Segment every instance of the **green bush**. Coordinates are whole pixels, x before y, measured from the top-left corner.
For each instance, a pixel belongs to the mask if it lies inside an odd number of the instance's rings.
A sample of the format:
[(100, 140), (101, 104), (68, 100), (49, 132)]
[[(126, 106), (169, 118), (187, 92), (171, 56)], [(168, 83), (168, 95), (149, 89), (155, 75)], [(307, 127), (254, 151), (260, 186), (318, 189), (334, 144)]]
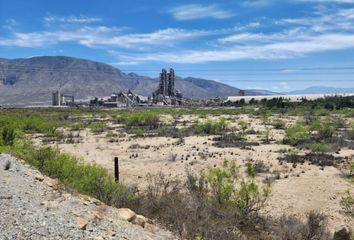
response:
[(151, 129), (157, 129), (159, 126), (159, 116), (157, 112), (151, 111), (136, 111), (138, 112), (133, 112), (129, 114), (123, 115), (122, 118), (126, 125), (130, 127), (135, 126), (147, 126)]
[(0, 143), (1, 143), (6, 146), (10, 146), (13, 145), (15, 138), (15, 130), (12, 128), (10, 128), (6, 127), (2, 129), (1, 135), (2, 139), (1, 139), (2, 141)]
[(287, 129), (286, 132), (284, 142), (293, 145), (297, 145), (306, 142), (310, 137), (310, 133), (307, 127), (299, 123), (296, 123), (295, 125)]
[(198, 122), (195, 127), (196, 132), (199, 134), (204, 134), (208, 135), (209, 134), (213, 134), (218, 135), (216, 134), (221, 134), (226, 131), (227, 123), (226, 119), (222, 118), (221, 119), (216, 121), (210, 120), (211, 119), (202, 122)]
[(132, 134), (139, 136), (143, 136), (145, 132), (145, 130), (141, 128), (131, 128), (133, 129), (129, 129), (127, 132), (127, 133)]
[(83, 129), (83, 124), (80, 122), (76, 122), (71, 125), (71, 130), (76, 131)]
[(328, 152), (329, 150), (329, 145), (323, 142), (317, 142), (312, 144), (311, 143), (310, 149), (314, 152), (321, 153)]
[(15, 144), (11, 150), (12, 154), (26, 161), (33, 166), (39, 169), (43, 173), (49, 176), (49, 177), (58, 179), (67, 186), (76, 190), (81, 193), (90, 195), (99, 199), (108, 204), (113, 205), (118, 207), (129, 206), (131, 207), (137, 204), (138, 199), (134, 192), (121, 184), (115, 182), (114, 178), (110, 175), (105, 168), (95, 164), (90, 165), (84, 163), (80, 160), (70, 155), (61, 153), (58, 149), (54, 149), (49, 147), (41, 148), (37, 148), (27, 142), (22, 141)]
[(96, 122), (98, 123), (91, 123), (88, 127), (92, 132), (97, 134), (98, 133), (102, 133), (107, 127), (106, 123), (100, 122)]
[(319, 129), (318, 130), (318, 135), (319, 139), (321, 139), (325, 140), (329, 139), (335, 134), (336, 130), (336, 128), (332, 125), (329, 123), (323, 123)]
[(281, 119), (277, 119), (272, 122), (272, 126), (276, 129), (284, 129), (286, 125), (285, 121)]
[(248, 177), (254, 178), (256, 175), (257, 174), (255, 166), (250, 162), (247, 162), (246, 165), (246, 172)]
[(247, 130), (250, 125), (248, 122), (242, 120), (238, 122), (240, 123), (239, 124), (244, 135), (245, 135)]
[(220, 204), (224, 204), (228, 202), (230, 202), (230, 200), (234, 191), (234, 186), (236, 182), (237, 176), (237, 168), (235, 163), (230, 164), (226, 161), (225, 160), (223, 168), (211, 168), (207, 171), (206, 176), (207, 183), (209, 184), (211, 191), (212, 194), (215, 200)]
[(114, 138), (118, 137), (118, 134), (111, 131), (109, 131), (107, 132), (105, 137), (108, 138)]
[(234, 209), (239, 217), (247, 221), (258, 215), (258, 212), (263, 208), (264, 204), (270, 193), (270, 185), (266, 185), (261, 188), (258, 185), (254, 180), (256, 173), (256, 171), (252, 164), (248, 166), (249, 173), (247, 174), (252, 178), (249, 180), (238, 178), (238, 168), (234, 162), (230, 163), (228, 161), (224, 161), (223, 168), (210, 168), (206, 174), (206, 181), (211, 193), (211, 195), (216, 202), (220, 205), (229, 206)]

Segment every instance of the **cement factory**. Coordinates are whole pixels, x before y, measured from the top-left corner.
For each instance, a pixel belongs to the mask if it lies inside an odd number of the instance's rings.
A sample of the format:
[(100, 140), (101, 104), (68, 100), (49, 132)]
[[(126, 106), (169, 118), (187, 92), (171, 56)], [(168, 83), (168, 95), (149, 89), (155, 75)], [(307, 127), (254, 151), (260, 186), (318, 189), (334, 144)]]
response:
[[(129, 90), (125, 92), (121, 91), (114, 93), (108, 98), (99, 98), (95, 97), (89, 101), (88, 105), (92, 107), (103, 107), (110, 108), (125, 107), (148, 106), (179, 106), (183, 105), (184, 101), (182, 93), (175, 89), (175, 74), (174, 69), (171, 68), (168, 74), (166, 69), (162, 69), (162, 72), (160, 73), (159, 84), (157, 90), (152, 93), (152, 97), (147, 97), (136, 94)], [(60, 93), (60, 91), (52, 92), (52, 105), (57, 107), (64, 106), (71, 106), (86, 105), (82, 103), (80, 104), (74, 102), (74, 96)]]

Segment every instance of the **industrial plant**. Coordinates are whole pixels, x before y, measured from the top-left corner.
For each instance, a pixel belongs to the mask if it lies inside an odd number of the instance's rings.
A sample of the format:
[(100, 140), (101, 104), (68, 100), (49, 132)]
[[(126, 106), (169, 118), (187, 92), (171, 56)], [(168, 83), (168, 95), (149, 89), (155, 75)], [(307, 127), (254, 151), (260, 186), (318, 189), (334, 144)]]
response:
[(180, 92), (175, 89), (175, 76), (174, 69), (171, 68), (169, 73), (167, 73), (166, 69), (162, 69), (162, 71), (160, 74), (160, 80), (158, 88), (153, 94), (153, 102), (154, 104), (163, 105), (182, 105), (183, 100), (183, 96)]
[(74, 106), (75, 102), (74, 101), (74, 96), (72, 95), (66, 95), (59, 92), (61, 91), (54, 91), (56, 92), (52, 92), (52, 106), (59, 106), (57, 107), (64, 106)]
[[(162, 72), (160, 73), (159, 84), (157, 90), (152, 93), (152, 97), (147, 97), (136, 94), (129, 90), (125, 92), (121, 91), (114, 93), (109, 97), (105, 98), (99, 98), (95, 97), (89, 101), (88, 105), (92, 107), (105, 107), (110, 108), (125, 107), (148, 106), (178, 106), (183, 105), (184, 102), (182, 93), (175, 89), (175, 73), (172, 67), (167, 74), (166, 69), (162, 69)], [(86, 105), (82, 103), (79, 104), (74, 102), (74, 96), (70, 95), (64, 95), (58, 91), (52, 92), (52, 106), (63, 106)]]

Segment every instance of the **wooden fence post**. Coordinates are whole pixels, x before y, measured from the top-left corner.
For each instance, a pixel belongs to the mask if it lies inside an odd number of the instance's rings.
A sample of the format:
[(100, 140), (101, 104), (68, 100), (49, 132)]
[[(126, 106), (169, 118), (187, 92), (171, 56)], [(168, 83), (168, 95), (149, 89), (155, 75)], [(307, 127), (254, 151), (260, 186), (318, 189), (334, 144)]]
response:
[(118, 182), (119, 182), (119, 166), (118, 157), (115, 157), (114, 160), (114, 165), (115, 181)]

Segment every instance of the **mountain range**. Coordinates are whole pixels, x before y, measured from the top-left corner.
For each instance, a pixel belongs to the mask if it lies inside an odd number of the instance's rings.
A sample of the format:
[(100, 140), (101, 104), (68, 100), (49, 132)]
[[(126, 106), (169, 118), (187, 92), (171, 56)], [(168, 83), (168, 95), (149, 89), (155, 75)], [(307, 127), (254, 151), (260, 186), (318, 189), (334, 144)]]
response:
[[(153, 91), (157, 90), (159, 79), (144, 76), (140, 76), (134, 73), (124, 73), (120, 70), (110, 65), (98, 62), (70, 57), (62, 56), (42, 56), (23, 59), (0, 59), (0, 104), (23, 105), (42, 105), (51, 103), (51, 92), (60, 89), (61, 93), (74, 95), (76, 99), (88, 99), (95, 96), (100, 97), (109, 96), (114, 92), (130, 90), (137, 94), (145, 96), (151, 96)], [(186, 96), (191, 98), (202, 99), (220, 96), (222, 97), (239, 95), (240, 89), (215, 81), (189, 77), (186, 78), (176, 77), (176, 88)], [(266, 95), (263, 91), (251, 90), (246, 90), (246, 95)], [(158, 75), (160, 69), (158, 69), (155, 74)]]

